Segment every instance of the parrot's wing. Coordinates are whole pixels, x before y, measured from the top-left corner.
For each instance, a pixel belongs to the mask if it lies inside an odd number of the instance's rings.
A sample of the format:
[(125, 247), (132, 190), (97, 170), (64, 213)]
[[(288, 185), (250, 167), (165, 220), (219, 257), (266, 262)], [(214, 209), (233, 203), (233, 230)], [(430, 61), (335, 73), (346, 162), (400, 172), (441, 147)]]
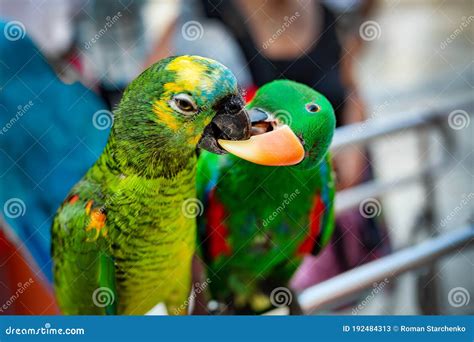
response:
[(315, 194), (309, 216), (309, 233), (299, 246), (297, 250), (297, 254), (302, 255), (310, 254), (317, 255), (328, 243), (332, 235), (334, 228), (334, 197), (335, 191), (334, 178), (332, 168), (331, 158), (328, 154), (320, 163), (317, 168), (318, 176), (321, 182), (317, 193)]
[(52, 228), (53, 241), (52, 246), (52, 252), (54, 264), (55, 291), (61, 310), (65, 314), (115, 314), (117, 297), (115, 283), (114, 264), (109, 252), (110, 248), (107, 239), (106, 211), (98, 196), (82, 191), (75, 191), (76, 187), (57, 212)]
[(335, 186), (334, 175), (330, 153), (327, 153), (326, 157), (319, 165), (319, 170), (321, 177), (322, 184), (319, 199), (323, 209), (322, 213), (322, 217), (320, 217), (320, 224), (319, 235), (313, 249), (312, 254), (316, 255), (323, 248), (327, 245), (333, 233), (335, 225), (334, 198), (335, 198)]

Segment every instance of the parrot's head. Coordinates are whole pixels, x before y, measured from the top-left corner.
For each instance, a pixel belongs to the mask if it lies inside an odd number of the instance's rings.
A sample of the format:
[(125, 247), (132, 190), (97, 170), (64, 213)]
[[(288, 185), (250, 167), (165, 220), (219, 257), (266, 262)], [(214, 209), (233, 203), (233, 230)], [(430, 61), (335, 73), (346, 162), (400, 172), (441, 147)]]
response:
[(306, 85), (287, 80), (276, 80), (261, 87), (247, 107), (248, 113), (252, 122), (252, 135), (250, 139), (243, 141), (225, 141), (219, 140), (219, 144), (229, 152), (243, 159), (259, 164), (277, 166), (291, 165), (295, 168), (302, 169), (308, 169), (317, 165), (327, 153), (335, 130), (335, 116), (333, 108), (329, 101), (321, 94)]
[[(217, 139), (234, 140), (249, 139), (251, 126), (248, 115), (244, 107), (245, 103), (239, 90), (236, 79), (230, 70), (216, 61), (198, 56), (176, 56), (161, 60), (147, 69), (128, 86), (115, 114), (114, 133), (121, 139), (127, 139), (130, 144), (139, 145), (144, 152), (148, 151), (168, 162), (168, 156), (186, 156), (194, 152), (197, 146), (212, 152), (221, 154), (226, 152), (217, 143)], [(167, 157), (160, 155), (166, 153)]]

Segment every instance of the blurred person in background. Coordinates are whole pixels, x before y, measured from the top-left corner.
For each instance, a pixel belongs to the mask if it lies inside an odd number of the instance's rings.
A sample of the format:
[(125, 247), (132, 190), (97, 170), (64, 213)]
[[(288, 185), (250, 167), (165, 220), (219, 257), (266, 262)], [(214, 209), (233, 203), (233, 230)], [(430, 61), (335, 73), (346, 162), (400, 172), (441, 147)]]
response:
[(176, 17), (177, 3), (173, 1), (136, 1), (95, 0), (91, 1), (85, 1), (81, 9), (73, 18), (76, 24), (74, 44), (71, 50), (72, 55), (75, 55), (81, 79), (91, 88), (97, 91), (106, 102), (111, 110), (120, 100), (123, 92), (127, 85), (143, 71), (147, 66), (146, 62), (152, 53), (153, 43), (162, 36), (164, 30), (168, 27), (170, 22)]
[[(341, 1), (239, 0), (222, 1), (214, 0), (194, 0), (181, 7), (181, 14), (158, 43), (149, 62), (173, 54), (197, 54), (214, 58), (229, 66), (247, 92), (248, 101), (259, 87), (275, 79), (288, 79), (303, 83), (326, 95), (335, 108), (338, 127), (363, 121), (365, 108), (364, 102), (359, 93), (354, 75), (354, 65), (363, 43), (359, 35), (359, 26), (372, 9), (374, 1)], [(361, 264), (383, 256), (390, 251), (388, 238), (381, 218), (366, 218), (355, 208), (341, 213), (337, 216), (335, 233), (331, 244), (317, 257), (307, 256), (292, 281), (292, 287), (301, 290)], [(355, 146), (338, 151), (334, 158), (338, 191), (372, 179), (369, 156), (365, 150)]]

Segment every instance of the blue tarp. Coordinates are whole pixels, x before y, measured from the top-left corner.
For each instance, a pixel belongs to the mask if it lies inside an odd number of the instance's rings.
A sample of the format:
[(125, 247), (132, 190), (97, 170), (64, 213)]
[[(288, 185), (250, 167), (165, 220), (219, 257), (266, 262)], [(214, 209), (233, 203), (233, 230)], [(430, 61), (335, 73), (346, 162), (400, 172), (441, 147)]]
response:
[(93, 125), (93, 116), (97, 111), (106, 109), (105, 104), (93, 93), (79, 83), (68, 85), (61, 82), (43, 55), (27, 35), (12, 37), (4, 33), (6, 24), (0, 22), (0, 81), (0, 207), (6, 220), (25, 244), (44, 273), (51, 279), (50, 239), (50, 228), (54, 213), (67, 195), (70, 189), (84, 174), (97, 158), (105, 145), (108, 135), (108, 129), (100, 130)]

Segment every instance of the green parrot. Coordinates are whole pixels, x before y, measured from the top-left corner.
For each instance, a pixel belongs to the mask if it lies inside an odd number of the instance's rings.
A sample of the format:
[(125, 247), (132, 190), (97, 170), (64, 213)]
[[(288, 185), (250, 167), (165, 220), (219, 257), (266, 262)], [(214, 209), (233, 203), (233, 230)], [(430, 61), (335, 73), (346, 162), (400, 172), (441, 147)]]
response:
[[(335, 115), (331, 104), (324, 96), (305, 85), (287, 80), (277, 80), (265, 85), (258, 90), (254, 98), (246, 107), (252, 122), (252, 136), (249, 140), (221, 142), (221, 146), (234, 155), (219, 156), (204, 152), (200, 156), (198, 163), (197, 189), (199, 198), (204, 202), (205, 210), (199, 221), (199, 240), (209, 280), (209, 291), (212, 298), (225, 305), (227, 313), (261, 313), (279, 305), (278, 293), (271, 292), (280, 287), (286, 287), (305, 254), (317, 254), (328, 242), (334, 229), (334, 209), (333, 205), (335, 189), (331, 160), (328, 150), (335, 130)], [(262, 162), (276, 167), (262, 166)], [(282, 295), (292, 296), (291, 292)]]
[(234, 75), (226, 67), (215, 61), (197, 56), (179, 56), (164, 59), (149, 67), (128, 86), (114, 114), (112, 129), (106, 147), (96, 162), (74, 187), (58, 210), (52, 225), (52, 251), (54, 266), (54, 286), (61, 311), (66, 314), (145, 314), (159, 303), (165, 304), (169, 314), (185, 314), (191, 284), (191, 261), (196, 245), (196, 227), (195, 216), (188, 214), (193, 212), (196, 199), (195, 177), (197, 160), (196, 148), (201, 147), (214, 153), (225, 153), (216, 141), (249, 139), (251, 126)]

